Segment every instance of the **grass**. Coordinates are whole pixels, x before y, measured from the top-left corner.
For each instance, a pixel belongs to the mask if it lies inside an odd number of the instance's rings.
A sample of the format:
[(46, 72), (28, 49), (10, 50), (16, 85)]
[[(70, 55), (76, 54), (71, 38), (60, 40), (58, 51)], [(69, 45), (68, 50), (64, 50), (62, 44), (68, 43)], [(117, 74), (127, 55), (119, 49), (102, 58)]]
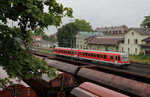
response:
[(49, 50), (40, 50), (38, 51), (44, 53), (49, 54), (53, 54), (53, 52)]
[(131, 55), (130, 58), (131, 61), (135, 62), (146, 63), (150, 63), (150, 56), (138, 55)]
[(38, 47), (31, 47), (37, 49), (38, 52), (41, 52), (47, 54), (53, 54), (53, 48), (46, 48), (42, 47), (44, 48)]

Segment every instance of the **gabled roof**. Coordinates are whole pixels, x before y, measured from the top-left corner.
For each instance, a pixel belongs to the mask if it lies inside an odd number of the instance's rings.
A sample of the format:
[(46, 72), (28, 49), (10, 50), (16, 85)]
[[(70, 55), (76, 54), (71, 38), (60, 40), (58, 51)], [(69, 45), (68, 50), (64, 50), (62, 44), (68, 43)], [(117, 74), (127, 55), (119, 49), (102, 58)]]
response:
[(127, 33), (131, 30), (133, 30), (137, 32), (142, 35), (150, 35), (150, 28), (130, 28), (127, 32)]
[(123, 38), (100, 38), (94, 37), (91, 39), (87, 40), (87, 43), (90, 44), (95, 44), (108, 45), (113, 45), (117, 46), (122, 40), (123, 42)]
[(150, 37), (146, 38), (141, 41), (150, 41)]

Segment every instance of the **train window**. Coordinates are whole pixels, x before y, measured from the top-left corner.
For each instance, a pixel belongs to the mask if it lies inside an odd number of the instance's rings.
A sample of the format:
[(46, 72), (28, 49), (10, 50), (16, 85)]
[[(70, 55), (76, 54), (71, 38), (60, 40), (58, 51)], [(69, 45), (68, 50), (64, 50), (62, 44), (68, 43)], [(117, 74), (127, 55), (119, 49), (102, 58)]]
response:
[(99, 58), (99, 54), (97, 54), (97, 58)]
[(120, 61), (120, 56), (118, 56), (118, 60)]
[(101, 55), (101, 58), (103, 58), (103, 55)]
[(83, 56), (85, 56), (85, 53), (83, 51)]
[(89, 58), (90, 57), (90, 53), (88, 53)]
[(93, 57), (93, 54), (91, 52), (91, 57)]
[(87, 53), (85, 53), (85, 56), (87, 56)]
[(69, 50), (68, 53), (69, 55)]
[(96, 54), (94, 54), (94, 57), (96, 57)]
[(108, 58), (107, 57), (107, 55), (104, 55), (104, 59)]
[(75, 54), (77, 54), (77, 51), (75, 51)]
[(110, 60), (113, 60), (115, 58), (112, 56), (110, 56)]
[(82, 54), (80, 51), (80, 56)]

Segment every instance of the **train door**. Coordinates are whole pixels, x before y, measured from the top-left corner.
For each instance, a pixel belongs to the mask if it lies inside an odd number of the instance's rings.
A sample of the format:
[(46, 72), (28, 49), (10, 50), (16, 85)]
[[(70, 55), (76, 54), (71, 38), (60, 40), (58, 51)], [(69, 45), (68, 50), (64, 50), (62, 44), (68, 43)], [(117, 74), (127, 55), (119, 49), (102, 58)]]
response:
[(118, 58), (119, 57), (115, 56), (115, 63), (118, 63)]
[(77, 51), (76, 50), (74, 54), (76, 54), (73, 56), (77, 57)]

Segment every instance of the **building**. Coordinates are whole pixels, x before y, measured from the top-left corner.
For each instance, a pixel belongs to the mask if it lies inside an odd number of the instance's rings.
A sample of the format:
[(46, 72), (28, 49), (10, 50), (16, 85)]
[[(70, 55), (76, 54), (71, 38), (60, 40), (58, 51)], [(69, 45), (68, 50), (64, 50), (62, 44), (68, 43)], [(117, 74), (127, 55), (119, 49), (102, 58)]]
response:
[(127, 33), (125, 33), (124, 43), (122, 44), (120, 44), (119, 49), (120, 52), (124, 52), (128, 53), (132, 55), (144, 54), (149, 55), (150, 53), (150, 29), (146, 28), (148, 29), (144, 28), (132, 28), (130, 29), (129, 29)]
[(123, 26), (116, 26), (108, 27), (104, 27), (96, 28), (95, 32), (96, 31), (98, 32), (102, 32), (106, 35), (111, 34), (124, 34), (128, 29), (129, 28), (125, 25), (121, 25)]
[(98, 36), (92, 37), (87, 40), (88, 48), (88, 49), (92, 50), (90, 49), (95, 50), (108, 51), (112, 51), (116, 52), (119, 51), (119, 44), (123, 42), (124, 40), (124, 35), (106, 35), (104, 36)]
[(101, 32), (78, 32), (76, 35), (76, 48), (83, 49), (87, 49), (88, 48), (86, 42), (86, 40), (90, 37), (96, 36), (99, 35), (105, 35)]
[(32, 36), (34, 42), (35, 41), (42, 41), (42, 36), (38, 35), (36, 36)]

